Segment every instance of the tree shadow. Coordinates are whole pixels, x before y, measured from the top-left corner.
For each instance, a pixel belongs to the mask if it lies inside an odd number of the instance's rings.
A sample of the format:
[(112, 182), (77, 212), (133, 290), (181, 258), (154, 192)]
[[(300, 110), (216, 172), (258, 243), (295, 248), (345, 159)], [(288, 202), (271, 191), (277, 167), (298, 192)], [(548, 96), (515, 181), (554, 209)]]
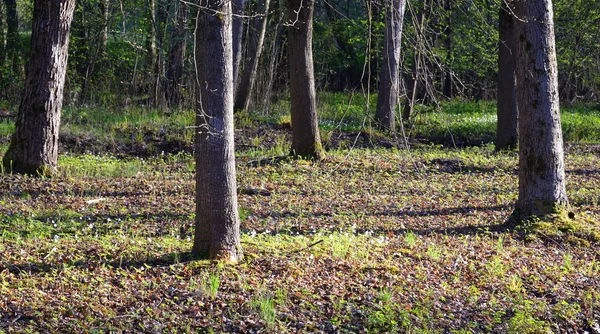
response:
[(100, 267), (106, 266), (114, 268), (127, 269), (137, 269), (147, 267), (151, 268), (156, 267), (167, 267), (173, 265), (199, 260), (207, 260), (208, 256), (196, 256), (189, 252), (176, 252), (174, 253), (168, 253), (158, 257), (152, 257), (129, 259), (118, 259), (100, 260), (96, 261), (92, 260), (80, 260), (64, 263), (52, 264), (36, 261), (32, 261), (21, 264), (13, 264), (0, 262), (0, 272), (7, 270), (16, 276), (25, 273), (28, 275), (48, 273), (56, 271), (61, 271), (67, 268), (74, 268), (90, 270)]

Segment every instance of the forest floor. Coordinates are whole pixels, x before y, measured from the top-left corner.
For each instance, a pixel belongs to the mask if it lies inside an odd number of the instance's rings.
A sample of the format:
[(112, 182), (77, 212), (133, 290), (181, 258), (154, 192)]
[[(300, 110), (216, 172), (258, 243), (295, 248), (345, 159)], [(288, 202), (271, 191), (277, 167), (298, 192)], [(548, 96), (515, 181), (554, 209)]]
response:
[[(96, 116), (77, 118), (75, 111), (66, 113), (59, 175), (53, 178), (36, 178), (0, 173), (0, 332), (94, 332), (117, 331), (144, 332), (423, 332), (600, 333), (600, 245), (599, 240), (565, 231), (555, 235), (533, 234), (504, 225), (514, 208), (517, 194), (517, 155), (513, 152), (495, 153), (489, 142), (447, 148), (435, 144), (437, 136), (414, 135), (407, 150), (403, 141), (373, 132), (322, 124), (329, 151), (325, 162), (269, 158), (287, 154), (290, 130), (285, 118), (270, 123), (256, 115), (237, 115), (238, 189), (245, 260), (234, 266), (190, 258), (194, 216), (194, 163), (190, 153), (191, 137), (184, 121), (156, 119), (142, 126), (130, 114), (124, 123), (112, 122), (111, 130), (77, 131), (78, 127), (89, 126)], [(571, 141), (566, 157), (568, 194), (576, 216), (600, 217), (600, 149), (594, 140)], [(471, 130), (455, 133), (452, 141), (471, 139), (479, 135)], [(7, 136), (1, 137), (0, 154), (6, 149)]]

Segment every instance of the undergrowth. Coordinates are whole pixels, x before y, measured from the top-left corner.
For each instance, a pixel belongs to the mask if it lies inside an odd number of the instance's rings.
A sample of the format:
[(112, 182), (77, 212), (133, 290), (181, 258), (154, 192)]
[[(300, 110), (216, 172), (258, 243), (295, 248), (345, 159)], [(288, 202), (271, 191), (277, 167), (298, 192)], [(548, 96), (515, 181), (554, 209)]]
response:
[[(321, 162), (275, 158), (289, 153), (289, 109), (285, 100), (274, 105), (269, 116), (256, 111), (236, 115), (238, 188), (244, 261), (235, 267), (192, 258), (189, 253), (194, 230), (194, 161), (190, 153), (193, 113), (172, 114), (133, 107), (125, 112), (104, 109), (66, 110), (63, 131), (65, 135), (58, 176), (48, 179), (6, 174), (0, 176), (0, 332), (95, 332), (118, 331), (149, 332), (449, 332), (593, 332), (600, 327), (600, 257), (597, 240), (588, 238), (583, 242), (562, 242), (582, 237), (574, 228), (556, 226), (561, 235), (543, 231), (544, 237), (530, 238), (504, 224), (514, 209), (517, 193), (517, 154), (509, 152), (495, 153), (488, 137), (494, 132), (493, 104), (452, 102), (442, 103), (441, 111), (422, 107), (408, 125), (411, 149), (403, 149), (396, 140), (369, 128), (364, 97), (332, 94), (320, 96), (321, 128), (329, 142), (328, 158)], [(600, 159), (592, 144), (571, 151), (566, 156), (568, 197), (578, 216), (597, 219), (600, 214)], [(598, 143), (597, 132), (591, 131), (597, 111), (575, 108), (572, 117), (563, 112), (567, 140), (578, 143)], [(456, 144), (463, 138), (466, 145), (453, 150), (445, 147), (450, 132)], [(7, 149), (5, 136), (0, 152)]]

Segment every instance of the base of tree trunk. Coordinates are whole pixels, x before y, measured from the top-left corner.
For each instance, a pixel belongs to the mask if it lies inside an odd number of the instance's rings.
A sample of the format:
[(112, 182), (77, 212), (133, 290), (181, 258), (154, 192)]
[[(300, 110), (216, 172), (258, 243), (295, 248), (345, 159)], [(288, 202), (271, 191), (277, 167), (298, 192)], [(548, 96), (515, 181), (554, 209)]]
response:
[(576, 246), (582, 246), (589, 247), (591, 243), (600, 243), (600, 222), (584, 214), (575, 214), (570, 207), (560, 207), (554, 209), (554, 212), (541, 216), (526, 216), (515, 210), (507, 222), (507, 225), (522, 231), (526, 234), (525, 239), (531, 241), (540, 240), (572, 244)]
[(215, 250), (213, 251), (212, 251), (209, 257), (210, 260), (232, 264), (235, 264), (243, 260), (243, 254), (241, 250), (234, 251), (228, 250)]
[(293, 149), (290, 153), (290, 157), (297, 159), (306, 159), (310, 160), (319, 161), (324, 160), (326, 156), (326, 154), (323, 148), (322, 147), (318, 147), (309, 151), (297, 152), (299, 151)]

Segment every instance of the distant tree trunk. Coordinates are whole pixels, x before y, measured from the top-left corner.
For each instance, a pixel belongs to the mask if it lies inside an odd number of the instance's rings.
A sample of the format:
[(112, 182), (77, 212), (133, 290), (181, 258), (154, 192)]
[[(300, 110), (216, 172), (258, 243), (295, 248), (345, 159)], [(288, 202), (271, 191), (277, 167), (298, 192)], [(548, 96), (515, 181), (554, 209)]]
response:
[(515, 30), (517, 89), (517, 98), (519, 110), (519, 192), (516, 211), (517, 220), (522, 220), (534, 216), (541, 217), (554, 213), (562, 207), (568, 206), (565, 184), (563, 141), (560, 121), (556, 55), (552, 4), (551, 0), (515, 0), (514, 5), (514, 13), (518, 19), (514, 20)]
[(199, 0), (200, 12), (198, 16), (196, 40), (196, 60), (199, 98), (196, 110), (196, 226), (192, 253), (197, 255), (208, 254), (211, 259), (237, 262), (242, 256), (240, 239), (235, 166), (234, 143), (233, 104), (232, 18), (231, 2), (219, 0)]
[(499, 45), (498, 68), (497, 115), (497, 133), (495, 147), (496, 151), (505, 150), (511, 150), (516, 148), (518, 137), (518, 110), (516, 93), (516, 82), (514, 49), (514, 40), (513, 31), (514, 27), (512, 14), (504, 1), (499, 13)]
[(279, 57), (280, 54), (283, 55), (282, 49), (285, 44), (283, 41), (285, 38), (285, 30), (283, 24), (286, 16), (285, 11), (280, 8), (276, 12), (279, 17), (273, 27), (272, 25), (271, 50), (271, 54), (267, 71), (267, 81), (264, 96), (265, 96), (263, 108), (264, 108), (264, 113), (268, 113), (273, 95), (272, 93), (277, 70), (282, 57)]
[(33, 18), (30, 57), (27, 70), (27, 74), (14, 132), (8, 150), (3, 159), (3, 165), (6, 171), (10, 171), (18, 173), (51, 175), (55, 173), (57, 166), (59, 128), (68, 56), (68, 47), (70, 27), (75, 6), (75, 0), (35, 0)]
[(244, 20), (243, 18), (246, 2), (246, 0), (232, 0), (232, 7), (233, 15), (232, 30), (233, 52), (233, 73), (234, 93), (237, 89), (238, 85), (238, 80), (240, 64), (242, 56), (242, 46), (243, 24)]
[(416, 38), (418, 44), (415, 48), (410, 80), (407, 86), (407, 97), (402, 116), (403, 120), (408, 121), (413, 114), (417, 95), (419, 77), (419, 73), (421, 66), (421, 51), (422, 47), (419, 41), (424, 38), (425, 32), (425, 25), (426, 15), (430, 8), (426, 0), (424, 0), (422, 10), (418, 15), (418, 29), (415, 29)]
[(169, 107), (180, 109), (182, 97), (181, 89), (185, 55), (186, 51), (186, 29), (189, 12), (188, 6), (177, 0), (175, 2), (177, 16), (174, 25), (171, 37), (171, 46), (169, 52), (169, 57), (168, 66), (166, 71), (167, 87), (165, 91), (166, 97)]
[(386, 26), (382, 65), (380, 73), (378, 97), (376, 109), (375, 118), (380, 128), (395, 132), (395, 114), (398, 103), (400, 85), (399, 72), (400, 61), (401, 39), (404, 12), (406, 5), (406, 0), (386, 0)]
[(6, 51), (6, 60), (11, 67), (13, 72), (17, 77), (21, 77), (21, 44), (18, 29), (19, 23), (16, 0), (4, 0), (6, 11), (7, 23), (6, 46), (5, 53)]
[[(450, 66), (453, 57), (452, 28), (451, 12), (452, 10), (452, 0), (444, 0), (444, 10), (448, 18), (445, 24), (443, 32), (443, 40), (446, 51), (446, 67)], [(443, 87), (444, 96), (448, 98), (453, 98), (453, 90), (452, 71), (448, 68), (443, 73), (444, 80)]]
[(262, 18), (253, 20), (250, 24), (250, 40), (248, 44), (247, 57), (248, 61), (243, 70), (236, 93), (236, 97), (234, 109), (237, 110), (247, 110), (249, 107), (251, 94), (255, 81), (260, 57), (263, 49), (264, 39), (268, 18), (267, 16), (269, 9), (270, 0), (263, 0), (259, 1), (260, 5), (256, 12), (264, 15)]
[(322, 159), (324, 155), (319, 132), (316, 107), (316, 98), (314, 74), (312, 44), (314, 0), (287, 0), (289, 42), (288, 53), (290, 72), (290, 89), (292, 133), (292, 155), (316, 159)]
[(109, 3), (109, 0), (100, 0), (98, 4), (100, 16), (100, 33), (96, 43), (89, 43), (89, 61), (86, 69), (84, 83), (83, 81), (81, 94), (84, 99), (87, 97), (96, 65), (100, 60), (104, 58), (107, 46), (108, 36)]
[(102, 59), (104, 56), (107, 49), (108, 33), (108, 29), (110, 6), (110, 0), (100, 0), (98, 4), (99, 6), (101, 17), (101, 31), (99, 44), (98, 51), (98, 59)]
[[(3, 67), (6, 56), (5, 52), (6, 36), (6, 22), (5, 15), (6, 7), (5, 9), (5, 4), (2, 0), (2, 2), (0, 2), (0, 67)], [(0, 74), (0, 78), (1, 80), (1, 76)]]

